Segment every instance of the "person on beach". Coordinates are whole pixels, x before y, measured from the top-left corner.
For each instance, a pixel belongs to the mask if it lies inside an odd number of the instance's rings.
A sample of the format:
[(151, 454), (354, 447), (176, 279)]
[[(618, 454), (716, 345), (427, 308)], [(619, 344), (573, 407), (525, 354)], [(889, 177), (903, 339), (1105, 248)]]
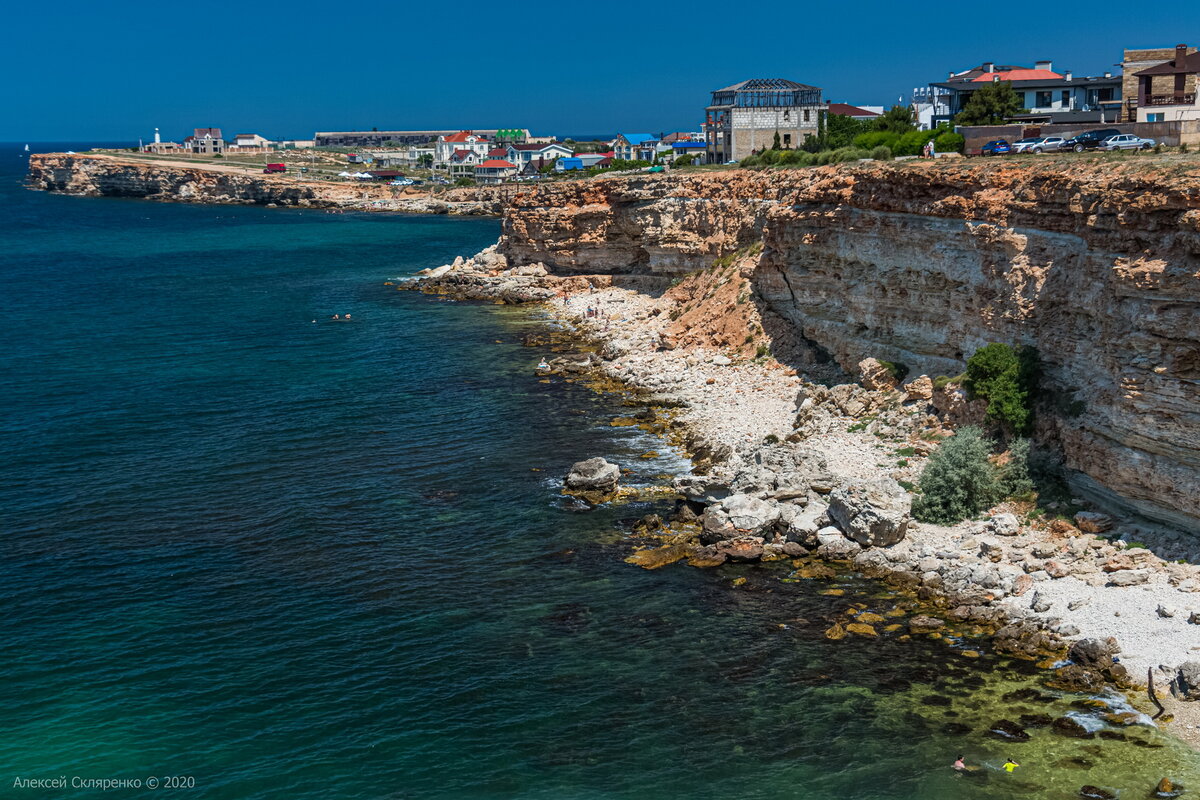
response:
[(959, 755), (953, 764), (953, 769), (958, 771), (962, 771), (966, 769), (963, 755)]
[(1013, 773), (1016, 768), (1020, 766), (1019, 762), (1017, 762), (1010, 757), (1009, 757), (1007, 761), (1003, 764), (1003, 768), (1009, 773)]

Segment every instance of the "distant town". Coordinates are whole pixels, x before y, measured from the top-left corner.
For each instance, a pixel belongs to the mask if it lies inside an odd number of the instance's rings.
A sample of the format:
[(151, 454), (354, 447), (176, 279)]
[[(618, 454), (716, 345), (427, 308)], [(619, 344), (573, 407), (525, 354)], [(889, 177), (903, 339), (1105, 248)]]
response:
[(607, 171), (637, 169), (655, 171), (705, 165), (800, 165), (852, 159), (1052, 152), (1056, 150), (1182, 148), (1200, 144), (1200, 106), (1197, 89), (1200, 55), (1195, 47), (1182, 44), (1171, 47), (1125, 50), (1114, 71), (1085, 76), (1057, 69), (1050, 59), (1023, 66), (984, 62), (912, 91), (909, 104), (889, 108), (828, 101), (820, 87), (783, 78), (752, 78), (712, 91), (696, 131), (619, 132), (611, 139), (585, 142), (534, 135), (527, 129), (319, 131), (306, 140), (273, 140), (258, 133), (238, 133), (227, 139), (220, 127), (196, 128), (179, 142), (164, 140), (158, 130), (137, 148), (143, 154), (159, 157), (261, 159), (263, 172), (305, 174), (301, 150), (316, 172), (319, 152), (325, 174), (332, 166), (345, 168), (325, 176), (360, 181), (385, 181), (400, 186), (419, 184), (488, 185), (596, 175)]

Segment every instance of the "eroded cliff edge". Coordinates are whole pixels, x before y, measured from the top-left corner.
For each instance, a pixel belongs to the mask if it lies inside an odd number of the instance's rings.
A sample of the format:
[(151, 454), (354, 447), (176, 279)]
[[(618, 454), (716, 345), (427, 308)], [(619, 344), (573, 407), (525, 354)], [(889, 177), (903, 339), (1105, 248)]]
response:
[(1100, 503), (1122, 508), (1200, 534), (1200, 169), (1138, 162), (1053, 162), (994, 165), (866, 165), (763, 172), (740, 171), (601, 179), (543, 186), (515, 197), (506, 212), (500, 249), (513, 265), (542, 263), (557, 273), (677, 275), (710, 266), (716, 258), (761, 241), (763, 247), (753, 274), (754, 300), (792, 324), (849, 372), (866, 356), (906, 364), (915, 374), (958, 375), (972, 351), (993, 340), (1036, 347), (1046, 369), (1039, 436), (1059, 442), (1076, 491)]
[(503, 192), (497, 187), (450, 188), (433, 198), (414, 188), (400, 192), (384, 184), (307, 180), (300, 182), (291, 176), (268, 175), (253, 169), (208, 161), (195, 165), (102, 154), (31, 154), (26, 182), (29, 188), (73, 195), (141, 198), (159, 201), (223, 204), (242, 204), (309, 208), (470, 215), (499, 215), (503, 207)]

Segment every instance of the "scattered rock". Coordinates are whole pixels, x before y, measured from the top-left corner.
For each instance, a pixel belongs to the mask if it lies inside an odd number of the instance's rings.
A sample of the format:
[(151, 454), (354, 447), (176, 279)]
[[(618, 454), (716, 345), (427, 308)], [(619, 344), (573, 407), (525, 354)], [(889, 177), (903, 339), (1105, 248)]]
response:
[(861, 636), (875, 637), (878, 635), (875, 629), (872, 625), (856, 622), (845, 626), (847, 631)]
[(984, 538), (979, 540), (979, 551), (981, 556), (988, 559), (993, 562), (997, 562), (1001, 561), (1004, 555), (1004, 548), (999, 541), (993, 538)]
[(907, 401), (928, 401), (932, 399), (933, 395), (933, 382), (928, 375), (921, 375), (910, 383), (904, 386)]
[(1192, 611), (1189, 616), (1188, 621), (1189, 624), (1200, 625), (1200, 612)]
[(1011, 592), (1012, 596), (1023, 596), (1034, 584), (1034, 579), (1025, 573), (1016, 577), (1013, 581)]
[(1074, 518), (1076, 526), (1083, 532), (1092, 533), (1101, 533), (1112, 529), (1113, 525), (1113, 521), (1111, 517), (1102, 513), (1085, 511), (1077, 513)]
[(874, 358), (869, 357), (857, 363), (861, 378), (861, 383), (867, 389), (873, 391), (891, 391), (897, 387), (897, 382), (890, 369)]
[(1107, 585), (1114, 586), (1128, 586), (1139, 585), (1147, 583), (1150, 577), (1151, 571), (1147, 569), (1141, 569), (1137, 570), (1125, 570), (1111, 574)]
[(945, 622), (938, 618), (925, 615), (918, 615), (909, 620), (909, 628), (912, 633), (930, 633), (939, 631), (945, 627)]
[(1166, 618), (1173, 618), (1177, 612), (1175, 608), (1164, 604), (1159, 604), (1157, 607), (1156, 612), (1159, 617)]
[(1035, 592), (1031, 599), (1030, 608), (1036, 613), (1044, 613), (1050, 610), (1052, 602), (1042, 596), (1040, 592)]
[(1187, 701), (1200, 701), (1200, 661), (1188, 661), (1179, 666), (1175, 676), (1170, 685), (1171, 694), (1180, 699)]
[(1084, 785), (1079, 791), (1079, 796), (1088, 800), (1116, 800), (1116, 795), (1108, 790), (1092, 785)]
[(731, 359), (724, 355), (718, 354), (710, 359), (711, 363), (718, 366), (728, 366), (732, 364)]
[(893, 545), (903, 539), (909, 525), (911, 498), (893, 478), (881, 478), (871, 481), (856, 483), (834, 490), (830, 496), (829, 516), (844, 533), (864, 547), (873, 547)]
[(994, 534), (1002, 536), (1016, 536), (1020, 531), (1020, 524), (1016, 516), (1010, 513), (1003, 513), (993, 516), (989, 521), (989, 527)]
[(614, 491), (617, 487), (620, 476), (620, 468), (601, 457), (597, 457), (574, 463), (565, 479), (566, 488), (573, 491), (584, 492), (599, 492), (606, 493)]

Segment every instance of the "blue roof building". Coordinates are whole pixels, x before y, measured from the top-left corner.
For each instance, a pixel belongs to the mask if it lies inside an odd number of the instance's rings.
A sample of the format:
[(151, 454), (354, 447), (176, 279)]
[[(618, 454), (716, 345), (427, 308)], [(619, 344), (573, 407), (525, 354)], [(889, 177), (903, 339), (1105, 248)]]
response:
[(654, 135), (641, 133), (631, 134), (618, 133), (614, 143), (614, 159), (654, 161), (659, 141)]

